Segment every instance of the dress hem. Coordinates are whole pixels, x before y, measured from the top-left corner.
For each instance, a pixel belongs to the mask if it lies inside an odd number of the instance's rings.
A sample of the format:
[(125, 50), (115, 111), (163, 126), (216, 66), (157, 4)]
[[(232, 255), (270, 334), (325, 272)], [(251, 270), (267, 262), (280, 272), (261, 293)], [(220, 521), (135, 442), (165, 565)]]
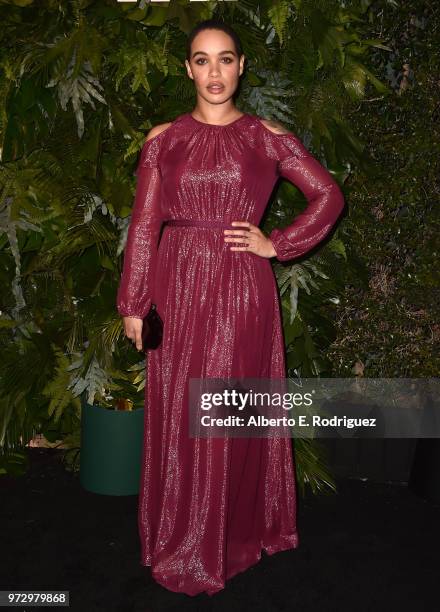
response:
[[(286, 550), (295, 549), (299, 546), (298, 534), (296, 533), (286, 537), (282, 543), (271, 545), (267, 545), (261, 544), (256, 558), (241, 567), (234, 570), (232, 574), (228, 575), (225, 581), (222, 585), (215, 588), (189, 591), (184, 588), (179, 588), (171, 587), (165, 583), (161, 577), (157, 577), (154, 573), (154, 570), (151, 570), (152, 576), (155, 581), (156, 582), (168, 590), (173, 592), (185, 594), (192, 597), (204, 593), (210, 596), (225, 589), (227, 581), (257, 564), (260, 562), (263, 549), (267, 555), (272, 555), (278, 552), (282, 552)], [(141, 565), (145, 567), (151, 567), (151, 562), (141, 561)]]

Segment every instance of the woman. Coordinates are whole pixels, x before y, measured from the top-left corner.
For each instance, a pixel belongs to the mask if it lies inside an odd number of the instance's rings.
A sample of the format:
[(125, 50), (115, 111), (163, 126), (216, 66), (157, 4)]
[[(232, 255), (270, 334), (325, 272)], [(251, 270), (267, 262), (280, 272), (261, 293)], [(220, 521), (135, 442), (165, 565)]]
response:
[[(189, 36), (186, 69), (198, 92), (196, 109), (150, 130), (143, 147), (137, 170), (137, 186), (117, 301), (118, 312), (123, 316), (125, 334), (141, 349), (142, 319), (154, 301), (165, 325), (161, 347), (148, 353), (145, 410), (144, 449), (139, 501), (139, 527), (142, 565), (151, 566), (153, 578), (169, 590), (194, 595), (204, 591), (211, 595), (224, 588), (227, 579), (257, 563), (263, 549), (269, 554), (298, 547), (295, 478), (291, 438), (190, 438), (188, 427), (188, 382), (190, 378), (242, 377), (281, 378), (286, 376), (283, 337), (276, 281), (269, 258), (287, 261), (306, 253), (328, 234), (344, 206), (342, 193), (334, 179), (294, 135), (280, 125), (237, 110), (232, 99), (245, 64), (240, 42), (231, 27), (210, 19), (198, 25)], [(258, 227), (275, 183), (282, 176), (298, 186), (308, 199), (308, 208), (285, 229), (274, 229), (267, 238)]]

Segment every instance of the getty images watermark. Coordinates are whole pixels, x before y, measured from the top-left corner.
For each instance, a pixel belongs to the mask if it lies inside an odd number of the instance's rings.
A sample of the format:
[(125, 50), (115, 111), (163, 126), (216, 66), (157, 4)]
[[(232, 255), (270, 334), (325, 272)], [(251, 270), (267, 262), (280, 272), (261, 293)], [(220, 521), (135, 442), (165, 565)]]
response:
[(422, 438), (440, 438), (440, 378), (325, 378), (281, 379), (251, 378), (190, 378), (189, 383), (189, 432), (191, 437), (294, 437), (313, 438), (317, 437)]

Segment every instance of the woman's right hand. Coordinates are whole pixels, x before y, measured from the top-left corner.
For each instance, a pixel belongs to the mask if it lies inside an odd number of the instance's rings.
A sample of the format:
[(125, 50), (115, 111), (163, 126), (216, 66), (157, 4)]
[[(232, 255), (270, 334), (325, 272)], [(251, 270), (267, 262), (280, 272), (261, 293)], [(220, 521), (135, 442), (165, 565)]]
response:
[(123, 317), (124, 330), (125, 334), (135, 345), (137, 350), (142, 350), (142, 333), (143, 321), (141, 318), (133, 317)]

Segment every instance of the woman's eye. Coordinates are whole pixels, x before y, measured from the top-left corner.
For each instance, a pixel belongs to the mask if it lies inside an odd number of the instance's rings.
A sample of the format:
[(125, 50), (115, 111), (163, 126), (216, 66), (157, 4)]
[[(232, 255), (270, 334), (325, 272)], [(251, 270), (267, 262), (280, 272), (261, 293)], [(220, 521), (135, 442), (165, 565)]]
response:
[[(230, 58), (226, 57), (221, 59), (226, 60), (226, 63), (229, 64), (233, 62), (232, 58)], [(196, 64), (202, 65), (199, 63), (202, 62), (207, 61), (202, 58), (201, 58), (197, 60), (196, 59)]]

